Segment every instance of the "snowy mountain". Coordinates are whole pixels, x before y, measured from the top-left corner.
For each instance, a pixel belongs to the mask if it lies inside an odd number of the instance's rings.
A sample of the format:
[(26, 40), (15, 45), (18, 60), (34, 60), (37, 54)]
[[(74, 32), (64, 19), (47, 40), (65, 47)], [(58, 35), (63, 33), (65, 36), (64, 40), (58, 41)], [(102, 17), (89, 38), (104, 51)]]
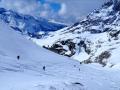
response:
[(39, 18), (41, 17), (36, 18), (32, 16), (20, 14), (16, 12), (11, 10), (7, 10), (3, 8), (0, 8), (0, 20), (2, 20), (6, 23), (9, 24), (10, 27), (17, 31), (19, 31), (23, 34), (25, 34), (30, 35), (28, 36), (35, 38), (33, 37), (37, 38), (41, 38), (42, 36), (43, 35), (44, 35), (51, 31), (55, 31), (60, 29), (66, 26), (64, 25), (59, 23), (55, 23), (51, 21), (45, 20), (47, 19)]
[(120, 59), (119, 61), (120, 55), (119, 56), (120, 48), (120, 11), (119, 7), (120, 5), (120, 1), (116, 0), (114, 2), (111, 0), (110, 0), (103, 5), (101, 9), (95, 10), (87, 16), (86, 17), (86, 18), (79, 22), (75, 23), (75, 24), (60, 30), (52, 33), (44, 38), (39, 40), (37, 39), (33, 39), (33, 41), (39, 45), (52, 51), (58, 53), (62, 55), (68, 56), (74, 59), (78, 60), (82, 63), (99, 63), (103, 65), (104, 66), (108, 65), (106, 66), (112, 67), (117, 64), (117, 65), (120, 64)]
[[(82, 65), (77, 61), (68, 58), (63, 56), (58, 55), (42, 48), (32, 43), (31, 40), (27, 40), (24, 36), (19, 33), (16, 32), (12, 29), (6, 24), (4, 22), (0, 21), (0, 90), (119, 90), (120, 88), (120, 79), (119, 74), (120, 76), (120, 71), (119, 67), (109, 68), (104, 68), (99, 65), (95, 64), (87, 65)], [(46, 66), (45, 67), (45, 68), (42, 67)], [(19, 60), (18, 58), (19, 55)]]

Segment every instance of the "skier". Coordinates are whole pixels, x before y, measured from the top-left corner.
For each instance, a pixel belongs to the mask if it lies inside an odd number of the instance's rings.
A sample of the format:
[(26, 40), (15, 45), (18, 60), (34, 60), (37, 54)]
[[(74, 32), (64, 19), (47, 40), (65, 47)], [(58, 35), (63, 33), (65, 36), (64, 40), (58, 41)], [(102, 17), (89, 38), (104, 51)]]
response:
[(17, 56), (18, 61), (20, 58), (20, 56)]
[(76, 67), (76, 65), (73, 66)]
[(43, 68), (44, 72), (46, 68), (44, 65)]

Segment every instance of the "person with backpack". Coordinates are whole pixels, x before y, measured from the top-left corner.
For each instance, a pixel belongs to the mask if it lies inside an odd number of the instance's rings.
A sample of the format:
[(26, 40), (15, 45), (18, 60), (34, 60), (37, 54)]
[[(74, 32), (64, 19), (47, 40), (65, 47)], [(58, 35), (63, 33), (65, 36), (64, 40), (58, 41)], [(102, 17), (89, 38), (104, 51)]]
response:
[(43, 68), (44, 72), (46, 69), (46, 67), (44, 65)]
[(18, 61), (20, 58), (20, 56), (17, 56)]

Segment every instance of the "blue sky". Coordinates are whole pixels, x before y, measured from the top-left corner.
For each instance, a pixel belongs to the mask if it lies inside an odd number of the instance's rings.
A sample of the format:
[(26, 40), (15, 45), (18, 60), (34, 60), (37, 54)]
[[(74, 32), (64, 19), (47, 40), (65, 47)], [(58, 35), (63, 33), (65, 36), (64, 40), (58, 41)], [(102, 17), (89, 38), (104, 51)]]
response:
[[(54, 20), (65, 23), (71, 23), (75, 22), (80, 19), (82, 18), (91, 12), (95, 9), (100, 7), (105, 0), (1, 0), (0, 5), (0, 6), (5, 8), (14, 10), (20, 13), (33, 15), (34, 16), (38, 16), (43, 17), (45, 18)], [(23, 8), (24, 6), (24, 10)]]
[(45, 0), (37, 0), (40, 1), (43, 5), (45, 2)]
[(51, 8), (52, 6), (53, 11), (57, 12), (61, 9), (61, 5), (58, 3), (50, 3)]
[(47, 2), (53, 10), (54, 12), (58, 12), (61, 8), (61, 3), (54, 2), (50, 2), (45, 0), (37, 0), (40, 1), (42, 5), (46, 4)]

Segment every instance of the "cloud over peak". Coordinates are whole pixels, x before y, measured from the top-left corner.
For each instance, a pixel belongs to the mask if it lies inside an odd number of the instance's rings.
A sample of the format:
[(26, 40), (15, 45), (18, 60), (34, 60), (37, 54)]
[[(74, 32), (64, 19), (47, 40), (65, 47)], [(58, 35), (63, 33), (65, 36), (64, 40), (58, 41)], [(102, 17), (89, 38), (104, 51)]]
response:
[(61, 5), (61, 9), (59, 11), (59, 15), (64, 15), (67, 11), (67, 7), (65, 3), (62, 3)]
[(105, 0), (93, 0), (87, 1), (89, 0), (0, 0), (0, 7), (3, 7), (7, 9), (11, 9), (16, 11), (20, 13), (27, 14), (35, 16), (39, 16), (49, 19), (53, 19), (61, 22), (68, 23), (75, 22), (77, 19), (86, 15), (94, 9), (99, 7), (103, 2)]

